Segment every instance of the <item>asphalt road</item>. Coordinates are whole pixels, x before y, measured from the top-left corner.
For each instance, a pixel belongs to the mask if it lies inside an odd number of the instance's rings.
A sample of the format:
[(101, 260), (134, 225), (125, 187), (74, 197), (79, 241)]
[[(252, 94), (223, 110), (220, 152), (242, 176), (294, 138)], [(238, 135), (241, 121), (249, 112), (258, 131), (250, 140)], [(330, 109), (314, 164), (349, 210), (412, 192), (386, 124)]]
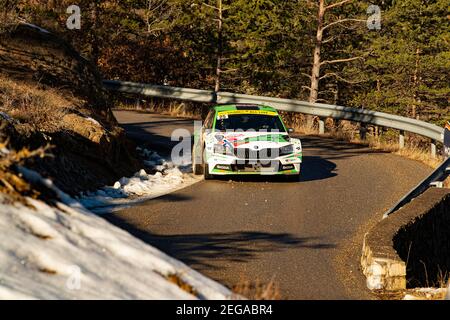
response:
[[(105, 217), (150, 244), (183, 261), (195, 269), (230, 287), (243, 280), (258, 280), (265, 283), (272, 280), (279, 285), (282, 299), (373, 299), (366, 287), (358, 266), (363, 237), (368, 228), (381, 218), (382, 213), (430, 172), (429, 168), (420, 163), (382, 152), (376, 152), (365, 147), (337, 141), (329, 138), (309, 137), (301, 137), (304, 148), (304, 159), (301, 182), (285, 182), (265, 177), (244, 179), (203, 181), (179, 191)], [(131, 138), (152, 145), (162, 150), (170, 146), (170, 133), (177, 128), (187, 128), (191, 130), (192, 120), (172, 119), (156, 115), (126, 111), (119, 111), (114, 113)]]

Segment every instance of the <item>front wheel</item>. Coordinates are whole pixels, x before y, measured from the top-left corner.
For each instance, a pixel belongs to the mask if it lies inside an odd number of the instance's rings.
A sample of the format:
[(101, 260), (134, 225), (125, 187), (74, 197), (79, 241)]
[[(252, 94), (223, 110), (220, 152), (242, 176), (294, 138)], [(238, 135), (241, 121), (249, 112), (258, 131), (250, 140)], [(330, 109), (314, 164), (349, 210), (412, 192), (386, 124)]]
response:
[(288, 175), (284, 176), (285, 181), (290, 182), (299, 182), (300, 180), (300, 173), (292, 175)]
[(209, 165), (206, 163), (205, 162), (203, 169), (204, 179), (207, 180), (211, 180), (213, 177), (214, 176), (209, 173)]

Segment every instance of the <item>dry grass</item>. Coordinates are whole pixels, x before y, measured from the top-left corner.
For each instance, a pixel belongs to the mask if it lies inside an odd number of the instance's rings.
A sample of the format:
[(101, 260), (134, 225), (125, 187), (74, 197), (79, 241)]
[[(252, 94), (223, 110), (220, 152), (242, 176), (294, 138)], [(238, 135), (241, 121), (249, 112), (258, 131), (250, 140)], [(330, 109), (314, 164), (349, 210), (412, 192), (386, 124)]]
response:
[(15, 26), (18, 18), (18, 15), (16, 11), (17, 7), (17, 1), (4, 0), (0, 0), (0, 33), (9, 30)]
[(440, 288), (448, 288), (450, 284), (450, 276), (449, 272), (439, 270), (437, 278), (438, 286)]
[(55, 89), (45, 89), (40, 88), (36, 85), (31, 85), (10, 80), (0, 75), (0, 111), (4, 112), (21, 123), (27, 123), (35, 129), (40, 131), (53, 132), (58, 131), (61, 127), (61, 120), (70, 108), (71, 103), (59, 95)]
[(188, 118), (197, 119), (201, 118), (203, 109), (202, 105), (197, 103), (183, 102), (172, 100), (167, 100), (155, 99), (159, 101), (154, 101), (154, 99), (142, 100), (138, 99), (133, 101), (127, 101), (123, 100), (116, 103), (115, 109), (124, 110), (131, 110), (147, 112), (157, 113), (173, 117)]
[(447, 289), (445, 288), (422, 288), (418, 289), (409, 289), (404, 292), (402, 296), (397, 299), (402, 299), (407, 296), (409, 300), (445, 300), (447, 295)]
[(31, 151), (26, 148), (24, 148), (18, 151), (8, 151), (6, 148), (6, 143), (1, 143), (0, 146), (1, 153), (0, 160), (0, 193), (8, 194), (14, 201), (20, 201), (25, 203), (27, 202), (22, 201), (24, 196), (36, 198), (41, 194), (36, 190), (19, 175), (18, 175), (13, 171), (14, 166), (21, 165), (28, 159), (36, 157), (43, 157), (47, 156), (46, 151), (48, 147)]
[(241, 280), (231, 289), (234, 293), (242, 296), (247, 298), (251, 300), (280, 300), (281, 296), (279, 286), (272, 280), (268, 283), (264, 283), (257, 279), (253, 281), (241, 277)]
[(448, 272), (444, 272), (439, 269), (435, 282), (429, 283), (426, 267), (424, 263), (424, 270), (427, 279), (425, 285), (427, 286), (423, 288), (414, 288), (405, 290), (400, 298), (401, 299), (407, 295), (409, 299), (422, 300), (443, 300), (447, 297), (450, 284), (449, 276), (450, 276)]
[[(368, 146), (372, 149), (391, 153), (410, 159), (421, 162), (432, 168), (436, 168), (441, 164), (444, 159), (440, 156), (433, 158), (431, 156), (430, 150), (423, 147), (424, 143), (422, 138), (411, 135), (407, 139), (405, 148), (400, 149), (398, 143), (398, 134), (391, 130), (383, 134), (377, 132), (375, 127), (369, 127), (365, 140), (361, 139), (359, 133), (359, 125), (346, 121), (340, 121), (339, 125), (336, 125), (334, 120), (329, 120), (326, 126), (328, 132), (321, 136), (330, 137), (338, 140), (360, 145)], [(318, 131), (317, 127), (311, 128), (306, 126), (303, 121), (299, 126), (293, 127), (296, 131), (296, 132), (307, 135), (318, 135)]]
[(168, 281), (175, 284), (176, 285), (183, 290), (195, 296), (198, 296), (198, 294), (196, 290), (190, 285), (181, 279), (181, 277), (177, 274), (171, 274), (167, 276), (165, 276)]

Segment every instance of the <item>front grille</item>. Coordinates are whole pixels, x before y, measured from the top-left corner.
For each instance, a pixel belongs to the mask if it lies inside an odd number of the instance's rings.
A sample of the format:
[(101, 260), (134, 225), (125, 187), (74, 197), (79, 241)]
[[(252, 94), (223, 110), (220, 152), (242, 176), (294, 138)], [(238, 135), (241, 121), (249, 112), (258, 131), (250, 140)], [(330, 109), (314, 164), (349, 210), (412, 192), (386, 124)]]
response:
[(239, 159), (248, 159), (265, 160), (269, 160), (274, 159), (280, 156), (280, 148), (267, 148), (259, 150), (257, 150), (246, 148), (238, 148), (233, 152), (235, 152), (235, 156)]
[(280, 171), (281, 165), (279, 161), (274, 161), (264, 162), (245, 160), (238, 160), (236, 163), (231, 165), (231, 170), (234, 172), (258, 172), (264, 170), (269, 170), (273, 172), (277, 172)]

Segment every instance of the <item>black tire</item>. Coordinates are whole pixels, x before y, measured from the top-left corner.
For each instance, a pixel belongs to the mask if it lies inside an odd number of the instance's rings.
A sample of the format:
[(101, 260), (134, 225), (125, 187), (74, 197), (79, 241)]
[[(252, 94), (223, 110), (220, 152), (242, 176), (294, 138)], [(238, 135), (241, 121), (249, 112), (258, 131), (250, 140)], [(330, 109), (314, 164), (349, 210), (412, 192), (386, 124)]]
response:
[(205, 180), (209, 180), (213, 179), (213, 174), (212, 176), (209, 172), (209, 166), (206, 162), (203, 167), (203, 171), (204, 177)]
[(200, 164), (193, 164), (193, 171), (194, 175), (199, 175), (203, 174), (203, 166)]
[[(192, 166), (193, 174), (196, 175), (201, 175), (204, 173), (203, 168), (203, 164), (201, 163), (197, 163), (196, 160), (197, 157), (195, 151), (195, 146), (193, 146), (192, 153)], [(202, 156), (203, 158), (203, 155)]]
[(300, 182), (300, 174), (297, 174), (293, 175), (288, 175), (284, 176), (285, 181), (294, 183), (295, 182)]
[(286, 181), (293, 182), (300, 182), (301, 180), (301, 164), (299, 169), (300, 169), (298, 173), (294, 175), (289, 175), (285, 176)]

